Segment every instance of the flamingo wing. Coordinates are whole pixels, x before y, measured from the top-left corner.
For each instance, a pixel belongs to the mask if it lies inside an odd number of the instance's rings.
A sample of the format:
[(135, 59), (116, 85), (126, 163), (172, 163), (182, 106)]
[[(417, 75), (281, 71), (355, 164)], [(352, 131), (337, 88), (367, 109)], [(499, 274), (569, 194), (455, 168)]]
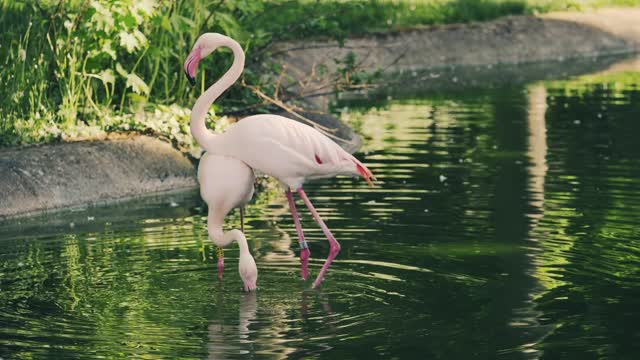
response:
[(370, 170), (354, 157), (329, 138), (312, 127), (284, 117), (275, 115), (256, 115), (245, 118), (229, 128), (226, 133), (222, 134), (214, 149), (206, 149), (213, 152), (238, 158), (253, 168), (257, 169), (282, 181), (294, 189), (300, 187), (305, 179), (312, 179), (332, 177), (338, 175), (361, 175), (370, 183), (373, 176)]

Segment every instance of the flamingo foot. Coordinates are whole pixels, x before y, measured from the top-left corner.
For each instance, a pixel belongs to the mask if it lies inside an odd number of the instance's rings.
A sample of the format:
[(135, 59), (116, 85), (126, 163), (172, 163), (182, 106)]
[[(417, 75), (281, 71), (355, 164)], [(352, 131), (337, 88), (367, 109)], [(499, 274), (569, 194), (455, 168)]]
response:
[(219, 256), (217, 264), (218, 274), (218, 279), (221, 280), (222, 280), (223, 276), (224, 264), (224, 258)]
[(338, 242), (334, 240), (335, 241), (330, 243), (330, 248), (329, 255), (326, 260), (321, 270), (313, 284), (312, 287), (314, 289), (318, 287), (324, 278), (326, 272), (334, 259), (340, 251), (341, 247)]
[(307, 248), (303, 248), (305, 249), (301, 249), (300, 253), (301, 269), (301, 276), (303, 280), (307, 280), (308, 276), (308, 265), (310, 254), (310, 250)]

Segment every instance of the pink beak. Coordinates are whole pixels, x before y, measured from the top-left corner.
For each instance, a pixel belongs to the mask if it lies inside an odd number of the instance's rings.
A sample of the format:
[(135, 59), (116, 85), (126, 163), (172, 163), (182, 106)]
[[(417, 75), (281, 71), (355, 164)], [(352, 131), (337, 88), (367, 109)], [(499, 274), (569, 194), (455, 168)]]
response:
[(192, 52), (187, 58), (184, 63), (184, 71), (190, 84), (193, 86), (196, 84), (195, 77), (198, 64), (201, 59), (200, 50), (199, 48), (195, 48)]

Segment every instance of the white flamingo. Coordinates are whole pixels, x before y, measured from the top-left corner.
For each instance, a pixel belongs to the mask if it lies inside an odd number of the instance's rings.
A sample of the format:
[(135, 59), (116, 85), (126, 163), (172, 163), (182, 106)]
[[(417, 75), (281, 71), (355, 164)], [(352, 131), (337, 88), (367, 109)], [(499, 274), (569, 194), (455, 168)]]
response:
[[(218, 261), (218, 277), (222, 278), (224, 263), (223, 248), (236, 241), (240, 249), (239, 262), (239, 272), (243, 282), (245, 291), (252, 291), (256, 289), (257, 273), (257, 267), (254, 259), (250, 254), (246, 238), (244, 234), (244, 207), (252, 198), (254, 191), (254, 173), (246, 164), (239, 160), (225, 156), (205, 153), (200, 161), (198, 169), (198, 180), (200, 184), (200, 195), (208, 205), (207, 225), (209, 237), (217, 247)], [(241, 230), (234, 229), (225, 233), (222, 229), (225, 216), (234, 208), (239, 208), (241, 216)], [(201, 97), (195, 104), (206, 100)]]
[(221, 46), (230, 48), (235, 56), (232, 66), (219, 80), (206, 90), (194, 107), (191, 116), (191, 132), (202, 148), (212, 154), (231, 156), (264, 173), (272, 176), (279, 180), (285, 190), (298, 235), (301, 251), (301, 278), (306, 279), (308, 275), (308, 260), (310, 253), (300, 223), (291, 191), (296, 191), (300, 196), (329, 241), (330, 249), (329, 254), (321, 270), (313, 284), (314, 289), (320, 284), (329, 266), (340, 250), (340, 246), (302, 189), (303, 184), (308, 180), (333, 177), (337, 175), (360, 175), (371, 185), (374, 178), (372, 173), (359, 161), (326, 136), (313, 128), (282, 116), (266, 114), (247, 117), (230, 127), (225, 133), (217, 135), (207, 129), (204, 120), (208, 107), (228, 88), (237, 81), (243, 70), (245, 57), (242, 48), (235, 40), (217, 33), (205, 33), (199, 37), (184, 64), (184, 70), (190, 82), (195, 85), (196, 71), (199, 61)]
[[(240, 253), (239, 258), (239, 272), (244, 284), (244, 291), (251, 291), (256, 289), (257, 273), (257, 267), (254, 259), (250, 254), (246, 238), (244, 234), (244, 205), (250, 201), (254, 192), (254, 175), (252, 169), (242, 162), (230, 157), (206, 153), (200, 160), (198, 171), (198, 180), (200, 184), (200, 195), (208, 205), (207, 225), (209, 237), (218, 248), (218, 277), (221, 278), (224, 265), (224, 260), (221, 249), (236, 241), (238, 244)], [(233, 229), (225, 233), (222, 229), (225, 216), (234, 208), (240, 208), (242, 231)]]

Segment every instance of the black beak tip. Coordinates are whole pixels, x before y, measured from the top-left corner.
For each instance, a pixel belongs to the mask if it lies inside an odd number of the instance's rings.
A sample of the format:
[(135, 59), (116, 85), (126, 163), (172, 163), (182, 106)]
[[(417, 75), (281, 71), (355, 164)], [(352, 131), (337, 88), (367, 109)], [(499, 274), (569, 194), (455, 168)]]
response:
[(196, 81), (195, 78), (190, 76), (189, 74), (186, 70), (184, 71), (189, 83), (191, 86), (195, 86), (196, 85)]
[(195, 86), (196, 85), (196, 81), (195, 78), (192, 77), (188, 75), (187, 76), (188, 81), (191, 86)]

